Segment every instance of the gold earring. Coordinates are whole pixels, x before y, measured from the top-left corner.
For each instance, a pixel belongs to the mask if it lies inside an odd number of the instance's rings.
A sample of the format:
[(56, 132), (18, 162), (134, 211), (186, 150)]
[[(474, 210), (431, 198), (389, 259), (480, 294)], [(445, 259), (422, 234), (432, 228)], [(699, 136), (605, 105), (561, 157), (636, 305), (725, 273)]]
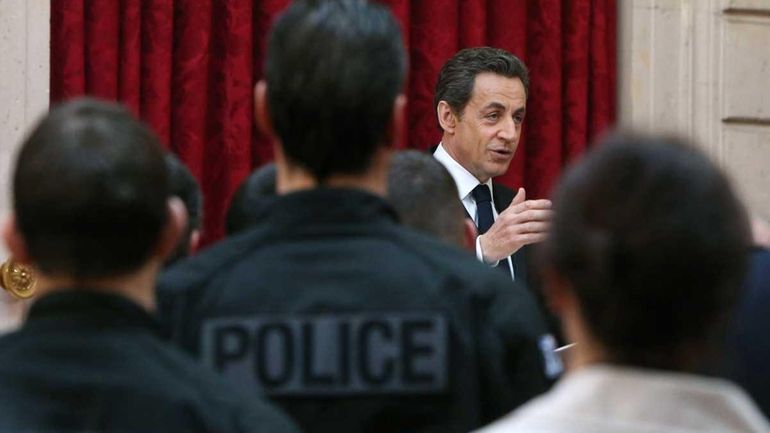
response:
[(12, 294), (15, 298), (25, 299), (34, 296), (36, 289), (36, 279), (33, 273), (26, 267), (16, 263), (9, 259), (0, 267), (0, 286)]

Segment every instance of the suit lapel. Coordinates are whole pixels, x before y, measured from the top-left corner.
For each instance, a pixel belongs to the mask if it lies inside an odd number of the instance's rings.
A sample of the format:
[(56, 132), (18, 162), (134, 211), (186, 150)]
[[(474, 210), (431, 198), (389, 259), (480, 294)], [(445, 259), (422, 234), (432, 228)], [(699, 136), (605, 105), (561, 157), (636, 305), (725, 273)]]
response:
[(506, 209), (510, 204), (514, 197), (513, 191), (506, 187), (497, 183), (494, 183), (493, 190), (493, 200), (495, 204), (495, 207), (499, 213)]

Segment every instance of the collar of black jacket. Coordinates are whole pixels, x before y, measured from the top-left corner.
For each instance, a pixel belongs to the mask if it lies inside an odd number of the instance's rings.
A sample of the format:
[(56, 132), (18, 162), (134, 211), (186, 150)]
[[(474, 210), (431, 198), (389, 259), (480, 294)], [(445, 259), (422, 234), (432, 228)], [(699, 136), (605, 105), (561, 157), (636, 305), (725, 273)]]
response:
[(268, 213), (268, 219), (270, 223), (279, 226), (285, 225), (292, 226), (310, 221), (318, 223), (330, 222), (340, 224), (379, 220), (384, 221), (397, 222), (398, 218), (396, 212), (385, 199), (360, 189), (344, 188), (331, 188), (321, 187), (289, 193), (278, 197), (273, 204), (273, 208)]
[(98, 329), (115, 328), (144, 328), (153, 333), (160, 335), (160, 327), (154, 316), (132, 301), (123, 296), (99, 291), (80, 288), (68, 288), (48, 294), (35, 301), (31, 307), (24, 328), (52, 327), (59, 329), (69, 326), (86, 326)]

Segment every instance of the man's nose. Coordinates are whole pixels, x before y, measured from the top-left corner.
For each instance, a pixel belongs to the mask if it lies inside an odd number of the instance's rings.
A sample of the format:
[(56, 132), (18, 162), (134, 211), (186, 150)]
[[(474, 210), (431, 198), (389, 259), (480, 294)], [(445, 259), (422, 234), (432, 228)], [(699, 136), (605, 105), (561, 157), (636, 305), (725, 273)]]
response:
[(514, 119), (509, 118), (501, 124), (498, 133), (498, 137), (503, 140), (508, 141), (514, 141), (516, 138), (518, 133), (518, 129)]

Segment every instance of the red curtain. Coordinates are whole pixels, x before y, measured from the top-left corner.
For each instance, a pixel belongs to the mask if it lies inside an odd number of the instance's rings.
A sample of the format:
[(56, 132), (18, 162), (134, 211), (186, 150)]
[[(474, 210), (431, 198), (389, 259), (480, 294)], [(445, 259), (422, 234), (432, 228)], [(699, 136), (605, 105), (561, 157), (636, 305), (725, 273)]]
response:
[[(265, 37), (274, 16), (289, 4), (289, 0), (51, 0), (51, 103), (84, 94), (121, 101), (152, 126), (166, 146), (179, 155), (200, 182), (205, 198), (204, 244), (220, 238), (229, 197), (252, 169), (272, 159), (270, 143), (256, 131), (253, 121), (253, 85), (262, 74)], [(383, 0), (400, 20), (410, 57), (409, 98), (409, 127), (404, 146), (424, 149), (436, 144), (440, 137), (431, 98), (440, 66), (460, 48), (483, 45), (506, 48), (524, 60), (532, 74), (525, 131), (510, 170), (499, 181), (513, 187), (526, 186), (529, 197), (545, 197), (565, 164), (584, 151), (591, 139), (611, 125), (615, 117), (616, 0)]]

